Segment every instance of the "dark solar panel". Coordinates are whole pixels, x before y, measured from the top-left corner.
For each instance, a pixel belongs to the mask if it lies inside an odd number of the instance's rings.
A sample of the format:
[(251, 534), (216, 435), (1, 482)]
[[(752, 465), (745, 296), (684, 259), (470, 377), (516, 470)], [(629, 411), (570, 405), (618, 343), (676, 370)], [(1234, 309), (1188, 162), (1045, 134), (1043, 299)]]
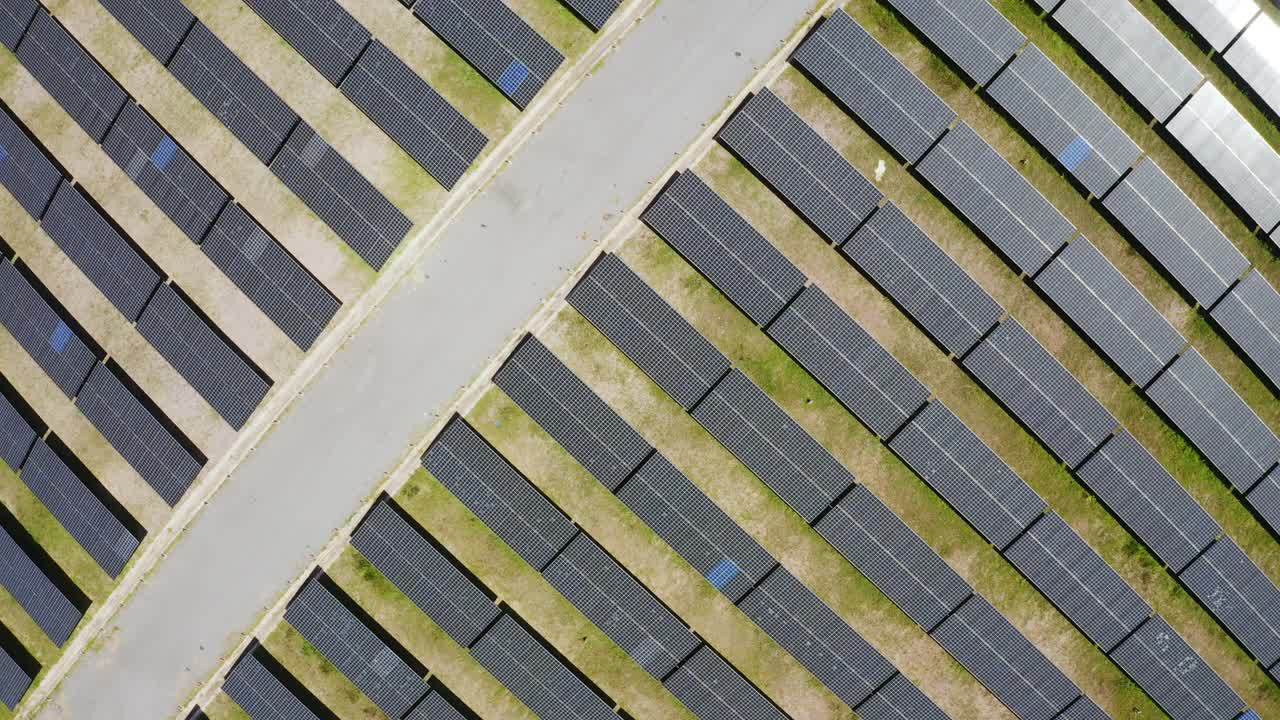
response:
[(16, 472), (23, 464), (39, 436), (36, 430), (10, 401), (5, 395), (0, 395), (0, 458), (8, 467)]
[[(221, 689), (254, 720), (318, 720), (317, 716), (278, 678), (250, 653), (246, 653), (237, 662), (224, 681)], [(256, 652), (266, 652), (260, 649)]]
[(1263, 666), (1269, 667), (1280, 660), (1280, 590), (1230, 537), (1224, 536), (1179, 574), (1179, 578), (1201, 602)]
[(15, 50), (23, 34), (37, 13), (41, 6), (36, 0), (0, 0), (0, 43), (11, 51)]
[(729, 368), (730, 363), (715, 347), (616, 255), (603, 254), (568, 294), (567, 301), (686, 409), (691, 408)]
[(459, 416), (453, 419), (427, 449), (422, 458), (422, 465), (492, 530), (533, 567), (541, 569), (563, 548), (577, 531), (571, 520), (544, 496)]
[(10, 262), (0, 260), (0, 322), (62, 391), (68, 397), (73, 397), (99, 358), (77, 331), (73, 329), (60, 312), (48, 303), (31, 280)]
[(1280, 294), (1255, 268), (1239, 282), (1212, 310), (1211, 316), (1247, 357), (1275, 387), (1280, 388)]
[(958, 357), (963, 356), (1003, 315), (1005, 309), (892, 202), (879, 209), (840, 250), (916, 321), (932, 337), (947, 351)]
[(288, 42), (292, 47), (335, 87), (350, 69), (371, 38), (371, 33), (335, 0), (246, 0), (246, 4)]
[(0, 111), (0, 181), (20, 205), (35, 219), (40, 218), (63, 179), (62, 173), (26, 132), (22, 125), (7, 112)]
[(438, 692), (431, 692), (423, 699), (404, 720), (466, 720), (462, 713)]
[(1082, 695), (1054, 720), (1111, 720), (1109, 715), (1104, 712), (1096, 703), (1085, 695)]
[(487, 138), (445, 99), (383, 44), (375, 39), (361, 56), (355, 66), (341, 83), (342, 92), (378, 125), (446, 189), (451, 189), (466, 171), (487, 144)]
[(1280, 466), (1278, 466), (1261, 481), (1250, 491), (1246, 497), (1248, 503), (1259, 515), (1267, 526), (1272, 529), (1280, 528)]
[(1035, 279), (1036, 286), (1131, 380), (1140, 387), (1148, 384), (1185, 344), (1186, 340), (1132, 283), (1086, 238), (1080, 237), (1068, 245)]
[(855, 481), (853, 475), (774, 401), (739, 370), (734, 369), (691, 411), (694, 418), (769, 486), (809, 523)]
[(278, 242), (272, 237), (241, 207), (233, 202), (226, 206), (201, 244), (201, 248), (211, 261), (301, 349), (308, 349), (341, 307), (341, 303), (333, 294)]
[(880, 139), (908, 162), (916, 162), (943, 133), (956, 116), (954, 111), (843, 10), (837, 8), (794, 53), (791, 60), (837, 99), (846, 110), (867, 125)]
[(718, 195), (690, 170), (677, 175), (641, 216), (642, 220), (705, 276), (758, 325), (764, 325), (774, 318), (805, 284), (805, 277), (792, 263)]
[(195, 21), (194, 16), (180, 0), (98, 0), (102, 5), (150, 52), (163, 64), (167, 63), (176, 51), (180, 42)]
[(112, 121), (129, 97), (120, 86), (76, 41), (67, 30), (41, 8), (17, 47), (16, 54), (19, 61), (95, 142), (101, 141)]
[(890, 4), (937, 47), (974, 82), (984, 86), (990, 80), (1025, 42), (1025, 37), (1002, 15), (985, 0), (890, 0)]
[(592, 29), (598, 31), (605, 25), (621, 3), (621, 0), (561, 0), (568, 7)]
[(856, 708), (858, 717), (862, 720), (948, 720), (948, 716), (929, 698), (900, 673), (895, 675), (869, 698)]
[(33, 679), (31, 675), (18, 664), (5, 648), (0, 647), (0, 702), (4, 703), (10, 710), (15, 709), (29, 688)]
[(1157, 614), (1110, 653), (1110, 657), (1131, 677), (1167, 712), (1174, 718), (1202, 718), (1206, 720), (1232, 720), (1245, 708), (1245, 703), (1204, 661), (1162, 617)]
[(933, 401), (893, 438), (889, 446), (985, 538), (998, 548), (1004, 548), (1025, 528), (1030, 526), (1046, 507), (1045, 501), (976, 435), (940, 401)]
[(916, 166), (920, 175), (1009, 259), (1018, 270), (1029, 275), (1036, 273), (1075, 232), (1074, 226), (1038, 190), (967, 124), (959, 122)]
[(665, 687), (698, 717), (704, 720), (786, 720), (786, 716), (711, 648), (704, 645), (664, 682)]
[(54, 643), (61, 647), (70, 636), (82, 617), (82, 613), (33, 561), (5, 529), (0, 528), (0, 583)]
[(768, 329), (768, 334), (861, 421), (881, 438), (888, 437), (928, 400), (929, 391), (870, 335), (816, 286), (808, 286)]
[(525, 108), (563, 61), (563, 56), (522, 19), (500, 0), (422, 0), (414, 6), (414, 14), (491, 82), (518, 107)]

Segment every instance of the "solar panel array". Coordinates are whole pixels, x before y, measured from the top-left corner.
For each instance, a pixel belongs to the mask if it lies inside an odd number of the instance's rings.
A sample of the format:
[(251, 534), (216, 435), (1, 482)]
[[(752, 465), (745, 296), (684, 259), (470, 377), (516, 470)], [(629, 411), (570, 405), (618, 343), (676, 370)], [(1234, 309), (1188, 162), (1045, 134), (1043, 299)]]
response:
[(10, 710), (15, 709), (29, 688), (33, 680), (33, 676), (20, 666), (5, 648), (0, 647), (0, 702), (4, 703)]
[(48, 302), (31, 279), (10, 262), (0, 260), (0, 322), (67, 397), (73, 397), (99, 359), (97, 353), (70, 323), (70, 319), (61, 308), (56, 308)]
[(414, 14), (522, 110), (527, 106), (563, 61), (564, 56), (500, 0), (422, 0), (414, 6)]
[(17, 59), (95, 142), (101, 142), (112, 122), (127, 100), (127, 94), (115, 81), (75, 40), (70, 34), (41, 7), (16, 49)]
[(845, 109), (860, 120), (907, 162), (915, 163), (941, 135), (956, 117), (956, 113), (843, 10), (837, 8), (797, 49), (790, 59), (834, 96)]
[(84, 615), (31, 558), (6, 529), (0, 527), (0, 583), (53, 642), (60, 647), (66, 642)]
[(562, 0), (575, 14), (594, 30), (598, 31), (607, 23), (609, 19), (621, 4), (621, 0)]
[(236, 663), (223, 682), (222, 690), (254, 720), (320, 720), (317, 716), (274, 674), (255, 657), (254, 652), (266, 652), (261, 648), (245, 653)]
[(1169, 0), (1169, 5), (1220, 54), (1257, 14), (1259, 10), (1258, 4), (1252, 0)]
[(1280, 589), (1253, 563), (1239, 546), (1228, 537), (1223, 537), (1180, 573), (1179, 577), (1200, 601), (1264, 667), (1270, 667), (1280, 660)]
[(0, 5), (0, 43), (11, 51), (15, 51), (22, 36), (41, 7), (36, 0), (4, 0)]
[(1280, 55), (1277, 50), (1277, 45), (1280, 41), (1280, 25), (1271, 17), (1264, 13), (1255, 19), (1223, 55), (1223, 59), (1235, 72), (1273, 115), (1280, 115)]
[(1266, 525), (1271, 528), (1280, 527), (1280, 466), (1276, 467), (1246, 495), (1247, 501), (1263, 520)]
[(1156, 614), (1110, 653), (1110, 657), (1145, 689), (1154, 700), (1173, 717), (1202, 718), (1209, 720), (1230, 720), (1237, 717), (1245, 708), (1245, 703), (1195, 652), (1160, 616)]
[(1105, 112), (1037, 47), (1032, 43), (986, 88), (987, 94), (1019, 124), (1069, 173), (1094, 196), (1101, 198), (1142, 155), (1142, 150)]
[(664, 686), (698, 717), (704, 720), (784, 720), (788, 717), (767, 699), (707, 645), (703, 645), (680, 666), (677, 671), (663, 681)]
[(15, 472), (21, 467), (39, 436), (36, 430), (6, 396), (0, 394), (0, 460)]
[(371, 38), (371, 33), (335, 0), (247, 0), (246, 4), (275, 30), (306, 60), (332, 84), (337, 85), (351, 68)]
[(10, 115), (6, 108), (4, 112), (0, 112), (0, 149), (0, 181), (10, 193), (32, 218), (40, 219), (62, 181), (63, 175), (26, 132), (19, 122)]
[(764, 88), (742, 104), (717, 134), (717, 139), (739, 158), (792, 206), (829, 241), (837, 244), (843, 242), (876, 207), (884, 195), (820, 135), (770, 90)]
[(186, 33), (195, 24), (195, 17), (180, 0), (98, 0), (102, 5), (150, 52), (163, 64), (167, 64), (173, 56)]
[(428, 693), (404, 720), (467, 720), (460, 711), (456, 708), (441, 694), (435, 691)]
[(1211, 310), (1211, 316), (1263, 375), (1276, 387), (1280, 387), (1280, 293), (1254, 268)]
[(975, 83), (985, 86), (1025, 42), (1025, 37), (1002, 15), (984, 0), (890, 0), (890, 4), (938, 48)]

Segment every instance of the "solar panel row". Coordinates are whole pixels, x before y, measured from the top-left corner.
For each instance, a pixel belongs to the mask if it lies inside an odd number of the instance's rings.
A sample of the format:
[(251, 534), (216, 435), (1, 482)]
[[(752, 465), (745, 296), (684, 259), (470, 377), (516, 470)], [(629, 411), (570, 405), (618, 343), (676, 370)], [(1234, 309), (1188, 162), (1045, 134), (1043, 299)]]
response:
[(15, 51), (19, 42), (40, 8), (38, 0), (3, 0), (0, 4), (0, 43), (11, 51)]
[(30, 276), (8, 261), (0, 260), (0, 322), (67, 397), (74, 397), (93, 367), (101, 359), (88, 343), (72, 325), (65, 311), (50, 304), (35, 278)]
[(1277, 466), (1247, 494), (1246, 499), (1267, 525), (1272, 528), (1280, 526), (1280, 466)]
[(259, 648), (254, 651), (246, 652), (236, 663), (223, 682), (222, 690), (254, 720), (320, 720), (293, 692), (285, 683), (255, 657), (254, 652), (266, 653), (264, 649)]
[(890, 0), (890, 4), (974, 82), (985, 86), (1024, 43), (1026, 38), (1002, 15), (984, 0)]
[(1252, 0), (1214, 0), (1208, 3), (1201, 0), (1170, 0), (1169, 3), (1183, 19), (1211, 45), (1216, 52), (1221, 53), (1257, 14), (1259, 10), (1258, 4)]
[(1277, 44), (1280, 40), (1280, 25), (1271, 17), (1264, 13), (1255, 19), (1223, 55), (1223, 59), (1244, 82), (1253, 93), (1273, 115), (1280, 115), (1280, 83), (1277, 79), (1280, 74), (1280, 57), (1277, 53)]
[(22, 668), (9, 652), (4, 648), (0, 646), (0, 702), (4, 703), (10, 710), (15, 709), (29, 688), (33, 680), (32, 675)]
[(704, 644), (696, 651), (662, 684), (698, 717), (704, 720), (786, 720), (787, 716), (767, 699), (710, 647)]
[(1179, 577), (1200, 601), (1241, 643), (1263, 666), (1269, 667), (1280, 660), (1280, 590), (1230, 537), (1223, 536), (1180, 573)]
[(1280, 295), (1257, 269), (1253, 269), (1212, 309), (1211, 316), (1236, 345), (1263, 375), (1276, 387), (1280, 387)]
[(173, 56), (186, 33), (195, 23), (195, 17), (180, 0), (98, 0), (102, 5), (150, 52), (163, 64), (167, 64)]
[(52, 641), (60, 647), (66, 642), (81, 619), (83, 614), (32, 559), (5, 528), (0, 528), (0, 584), (19, 604)]
[(594, 30), (598, 31), (605, 25), (621, 3), (621, 0), (562, 0), (575, 14)]
[(0, 112), (0, 181), (31, 217), (39, 220), (63, 180), (62, 173), (26, 132), (25, 128), (4, 107), (4, 112)]
[(1245, 709), (1245, 703), (1198, 655), (1162, 617), (1156, 614), (1108, 655), (1151, 696), (1171, 716), (1179, 718), (1203, 718), (1207, 720), (1233, 720)]
[(96, 143), (101, 142), (112, 122), (127, 100), (127, 94), (119, 85), (60, 24), (41, 8), (17, 47), (16, 56), (22, 64), (92, 139)]
[(22, 467), (28, 455), (39, 436), (36, 430), (6, 396), (0, 394), (0, 460), (15, 472)]
[(422, 700), (404, 720), (466, 720), (461, 711), (442, 695), (438, 692), (432, 691)]
[(335, 0), (247, 0), (246, 4), (275, 30), (308, 62), (333, 85), (337, 85), (350, 69), (371, 39), (371, 33)]

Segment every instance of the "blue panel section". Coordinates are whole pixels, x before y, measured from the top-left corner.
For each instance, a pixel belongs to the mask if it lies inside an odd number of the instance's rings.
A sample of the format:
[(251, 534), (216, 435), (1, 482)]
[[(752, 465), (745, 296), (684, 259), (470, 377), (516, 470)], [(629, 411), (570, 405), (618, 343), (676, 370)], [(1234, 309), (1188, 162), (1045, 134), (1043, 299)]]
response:
[(720, 561), (708, 572), (706, 577), (710, 583), (718, 589), (722, 589), (741, 573), (740, 569), (730, 558), (725, 558)]
[(57, 353), (62, 353), (72, 336), (72, 331), (62, 320), (58, 320), (49, 340), (50, 344)]
[(0, 162), (2, 162), (8, 157), (8, 153), (4, 146), (0, 144)]
[(1059, 160), (1068, 171), (1073, 172), (1077, 169), (1077, 167), (1087, 159), (1092, 151), (1090, 144), (1082, 137), (1077, 136), (1062, 152), (1059, 157)]
[(514, 58), (501, 75), (497, 83), (499, 87), (504, 93), (511, 94), (515, 93), (530, 73), (529, 68), (521, 61)]
[(155, 149), (151, 158), (152, 162), (158, 169), (163, 170), (175, 156), (178, 147), (170, 137), (163, 137)]
[(1250, 709), (1240, 716), (1239, 720), (1260, 720), (1259, 716), (1254, 710)]

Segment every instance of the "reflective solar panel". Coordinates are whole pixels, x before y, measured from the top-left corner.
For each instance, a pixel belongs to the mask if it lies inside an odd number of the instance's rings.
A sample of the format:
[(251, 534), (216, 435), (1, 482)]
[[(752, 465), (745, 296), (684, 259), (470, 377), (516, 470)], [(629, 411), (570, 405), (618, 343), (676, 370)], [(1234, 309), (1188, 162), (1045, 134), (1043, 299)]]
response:
[(884, 195), (820, 135), (770, 90), (762, 88), (739, 108), (717, 134), (717, 139), (739, 158), (828, 240), (837, 244), (844, 241), (875, 208)]
[[(226, 678), (221, 689), (254, 720), (318, 720), (317, 716), (278, 678), (269, 670), (250, 652), (240, 658)], [(266, 652), (260, 648), (255, 652)]]
[(1202, 718), (1206, 720), (1232, 720), (1245, 708), (1245, 703), (1204, 661), (1163, 618), (1158, 615), (1149, 620), (1110, 654), (1111, 659), (1140, 684), (1158, 705), (1175, 718)]
[(63, 175), (19, 122), (5, 109), (0, 114), (0, 181), (20, 205), (35, 219), (39, 219), (62, 181)]
[(18, 45), (16, 52), (18, 60), (95, 142), (100, 143), (112, 121), (129, 97), (120, 86), (64, 28), (41, 8)]
[(967, 124), (960, 122), (915, 166), (921, 176), (971, 223), (1023, 273), (1034, 275), (1075, 232), (1074, 227), (1049, 201)]
[(431, 692), (423, 699), (404, 720), (466, 720), (462, 713), (438, 692)]
[(1179, 574), (1179, 578), (1201, 602), (1263, 666), (1269, 667), (1280, 660), (1280, 590), (1229, 536), (1224, 536)]
[(1035, 285), (1135, 384), (1143, 388), (1170, 362), (1186, 343), (1185, 339), (1133, 284), (1086, 238), (1080, 237), (1068, 245), (1035, 279)]
[(0, 528), (0, 583), (54, 643), (60, 647), (67, 641), (82, 617), (82, 613), (36, 564), (4, 528)]
[(1280, 115), (1280, 50), (1276, 47), (1280, 40), (1280, 25), (1271, 17), (1264, 13), (1257, 17), (1222, 56), (1225, 61), (1251, 90), (1274, 115)]
[(180, 0), (99, 0), (100, 4), (106, 9), (151, 53), (163, 64), (167, 64), (185, 35), (195, 22), (195, 17)]
[(371, 33), (335, 0), (246, 0), (246, 4), (289, 43), (296, 51), (335, 87), (350, 69), (371, 38)]
[(1280, 527), (1280, 466), (1276, 467), (1246, 495), (1246, 499), (1248, 503), (1258, 514), (1269, 528), (1275, 528)]
[(803, 287), (806, 277), (760, 233), (690, 170), (677, 175), (642, 214), (641, 219), (716, 286), (757, 325), (767, 325)]
[(1211, 316), (1244, 354), (1275, 387), (1280, 387), (1280, 293), (1254, 268), (1211, 310)]
[(0, 647), (0, 701), (10, 709), (15, 709), (31, 685), (33, 678), (26, 670), (21, 667), (5, 648)]
[(606, 24), (611, 16), (621, 4), (621, 0), (561, 0), (568, 7), (593, 30), (598, 31)]
[(788, 717), (767, 699), (731, 666), (708, 646), (703, 645), (673, 674), (664, 681), (664, 686), (698, 717), (704, 720), (784, 720)]
[(9, 262), (0, 260), (0, 322), (67, 397), (73, 397), (100, 358), (77, 330), (73, 329), (64, 310), (50, 305), (34, 280)]
[(15, 51), (22, 36), (34, 18), (41, 6), (36, 0), (0, 0), (0, 43), (11, 51)]
[(985, 0), (890, 0), (890, 4), (937, 47), (976, 84), (985, 85), (1025, 42), (1025, 37), (1002, 15)]
[(868, 126), (886, 144), (907, 161), (914, 163), (937, 140), (956, 117), (955, 112), (842, 9), (836, 9), (797, 49), (790, 60), (829, 92), (850, 113)]
[(1215, 51), (1221, 53), (1257, 14), (1259, 10), (1258, 4), (1252, 0), (1169, 0), (1169, 5), (1197, 32), (1212, 46)]
[(22, 466), (38, 437), (36, 430), (10, 401), (0, 393), (0, 458), (8, 467), (16, 472)]
[(899, 673), (894, 676), (869, 698), (856, 708), (858, 717), (862, 720), (947, 720), (948, 716), (903, 675)]

